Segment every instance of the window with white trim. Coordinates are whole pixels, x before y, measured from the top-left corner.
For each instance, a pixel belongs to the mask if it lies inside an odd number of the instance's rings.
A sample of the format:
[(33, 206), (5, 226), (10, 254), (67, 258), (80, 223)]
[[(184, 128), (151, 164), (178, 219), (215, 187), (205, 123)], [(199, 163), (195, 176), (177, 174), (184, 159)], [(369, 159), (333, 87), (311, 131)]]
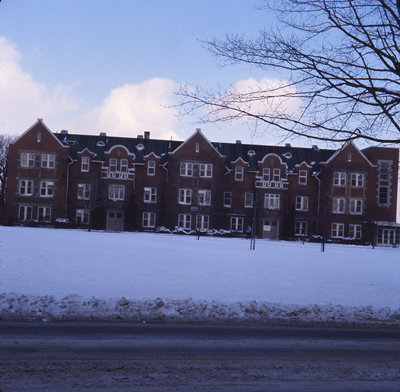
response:
[(263, 168), (263, 181), (268, 181), (269, 183), (270, 179), (270, 168)]
[(213, 166), (214, 165), (210, 164), (201, 163), (199, 166), (199, 176), (205, 178), (211, 178), (213, 175)]
[(48, 180), (43, 180), (41, 181), (40, 182), (40, 197), (53, 197), (54, 195), (54, 181)]
[(362, 173), (351, 173), (351, 186), (359, 188), (364, 187), (364, 174)]
[(338, 198), (336, 197), (332, 199), (332, 213), (340, 214), (344, 214), (345, 212), (345, 198)]
[(278, 194), (265, 194), (264, 199), (264, 208), (274, 210), (279, 210), (280, 208), (280, 195)]
[(180, 204), (189, 205), (191, 204), (192, 194), (192, 190), (190, 189), (179, 188), (178, 199), (178, 203)]
[(90, 184), (78, 184), (77, 187), (77, 199), (80, 200), (90, 200)]
[(20, 157), (20, 161), (21, 167), (34, 167), (35, 161), (35, 155), (34, 153), (22, 152)]
[(245, 193), (245, 197), (244, 204), (245, 208), (252, 208), (253, 206), (253, 192), (247, 192)]
[(18, 212), (18, 219), (22, 221), (28, 221), (32, 220), (32, 216), (33, 210), (32, 206), (28, 205), (19, 205)]
[(232, 192), (228, 191), (225, 191), (223, 197), (223, 203), (224, 207), (231, 207), (232, 203)]
[(196, 218), (196, 229), (199, 230), (208, 230), (209, 228), (209, 215), (197, 215)]
[(180, 227), (184, 229), (191, 229), (191, 214), (179, 214), (178, 217), (178, 227)]
[(243, 217), (231, 217), (230, 222), (230, 230), (233, 232), (243, 232), (243, 224), (244, 220)]
[(334, 186), (346, 186), (346, 172), (334, 172), (333, 183)]
[(144, 200), (143, 198), (144, 203), (156, 203), (157, 201), (157, 188), (155, 187), (144, 187)]
[(300, 170), (299, 172), (298, 179), (298, 183), (301, 185), (307, 185), (307, 180), (308, 174), (307, 170)]
[(109, 163), (109, 171), (112, 172), (112, 173), (117, 171), (118, 164), (118, 160), (115, 158), (110, 158)]
[(362, 231), (362, 225), (360, 224), (350, 224), (349, 227), (349, 237), (355, 239), (361, 239)]
[(90, 164), (90, 158), (88, 157), (82, 157), (81, 160), (81, 172), (89, 172)]
[(343, 238), (344, 236), (344, 224), (342, 223), (332, 223), (331, 230), (331, 237), (334, 238)]
[(41, 167), (43, 168), (54, 169), (55, 167), (55, 154), (41, 154)]
[(75, 222), (78, 224), (89, 224), (89, 210), (87, 209), (77, 209), (76, 211), (76, 215)]
[(191, 162), (181, 162), (180, 165), (180, 174), (181, 176), (192, 177), (193, 175), (193, 163)]
[(19, 183), (19, 195), (26, 196), (32, 196), (33, 194), (33, 180), (20, 180)]
[(128, 167), (129, 163), (128, 164), (128, 159), (124, 158), (120, 159), (120, 172), (122, 173), (126, 173), (127, 175), (128, 171)]
[(211, 204), (211, 190), (198, 190), (198, 204), (202, 206), (210, 206)]
[(390, 203), (390, 176), (392, 161), (379, 160), (378, 163), (379, 166), (378, 171), (378, 204), (382, 206), (388, 206)]
[(299, 211), (308, 211), (308, 196), (296, 196), (296, 210)]
[(143, 212), (142, 217), (142, 227), (145, 228), (153, 228), (155, 227), (156, 219), (156, 213), (152, 212)]
[(243, 181), (244, 177), (244, 167), (242, 166), (236, 166), (235, 169), (235, 181)]
[(281, 170), (278, 168), (274, 168), (273, 171), (273, 181), (275, 182), (279, 182), (281, 179)]
[(298, 236), (306, 236), (307, 234), (307, 221), (295, 221), (295, 235)]
[(109, 184), (108, 191), (108, 195), (109, 199), (115, 201), (120, 200), (124, 200), (125, 198), (125, 185), (119, 184)]
[(51, 207), (41, 206), (39, 206), (38, 209), (38, 220), (44, 222), (50, 222), (51, 220)]
[(363, 200), (361, 199), (350, 198), (350, 214), (357, 215), (361, 215), (363, 212)]
[(147, 163), (147, 175), (149, 176), (153, 176), (155, 175), (156, 163), (154, 160), (149, 160)]

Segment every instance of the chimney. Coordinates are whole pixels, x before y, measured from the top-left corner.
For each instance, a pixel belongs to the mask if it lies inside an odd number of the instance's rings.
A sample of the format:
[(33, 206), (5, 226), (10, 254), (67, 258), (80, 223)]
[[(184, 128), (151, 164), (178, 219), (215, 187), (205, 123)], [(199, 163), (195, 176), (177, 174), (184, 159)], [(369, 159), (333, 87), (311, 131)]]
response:
[(150, 131), (144, 131), (144, 138), (146, 139), (150, 139)]
[(236, 144), (241, 144), (241, 140), (236, 140)]
[(289, 143), (285, 143), (285, 147), (287, 148), (291, 148), (291, 144)]
[(100, 134), (100, 137), (106, 137), (106, 132), (100, 132), (99, 136)]

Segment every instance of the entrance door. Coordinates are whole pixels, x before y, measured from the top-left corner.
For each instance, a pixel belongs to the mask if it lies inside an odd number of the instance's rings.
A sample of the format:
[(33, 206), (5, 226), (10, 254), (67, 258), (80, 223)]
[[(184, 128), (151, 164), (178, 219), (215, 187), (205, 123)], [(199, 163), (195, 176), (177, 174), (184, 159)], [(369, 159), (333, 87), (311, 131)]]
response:
[(112, 231), (121, 231), (123, 230), (123, 226), (124, 216), (122, 211), (114, 210), (109, 210), (107, 214), (107, 230)]
[(278, 230), (279, 224), (278, 220), (274, 219), (264, 219), (263, 224), (263, 238), (274, 239), (278, 239)]
[[(391, 245), (395, 243), (395, 230), (393, 229), (383, 229), (383, 228), (378, 230), (378, 242), (381, 245)], [(380, 230), (381, 232), (380, 234), (379, 232)]]

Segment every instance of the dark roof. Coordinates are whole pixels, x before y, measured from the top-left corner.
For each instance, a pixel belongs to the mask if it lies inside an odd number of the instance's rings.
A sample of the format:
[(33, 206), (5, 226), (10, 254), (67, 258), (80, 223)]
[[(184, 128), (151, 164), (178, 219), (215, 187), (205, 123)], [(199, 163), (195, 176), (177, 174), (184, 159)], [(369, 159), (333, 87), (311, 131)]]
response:
[[(182, 141), (173, 141), (153, 139), (139, 138), (118, 137), (103, 135), (85, 135), (64, 133), (55, 133), (55, 135), (60, 141), (70, 147), (69, 154), (72, 160), (76, 160), (78, 152), (82, 151), (86, 148), (95, 154), (95, 160), (104, 161), (104, 151), (109, 151), (114, 145), (122, 145), (135, 155), (134, 163), (143, 163), (143, 158), (152, 152), (161, 158), (162, 165), (168, 161), (168, 155), (183, 143)], [(319, 171), (319, 163), (328, 160), (331, 155), (335, 153), (335, 150), (330, 150), (314, 148), (299, 148), (288, 146), (282, 147), (278, 146), (258, 145), (235, 143), (219, 143), (215, 142), (211, 143), (226, 159), (226, 166), (230, 169), (232, 161), (233, 162), (240, 158), (249, 163), (249, 170), (255, 171), (258, 170), (258, 161), (260, 161), (268, 154), (277, 154), (287, 166), (289, 172), (293, 171), (295, 166), (304, 162), (313, 167), (313, 171)]]

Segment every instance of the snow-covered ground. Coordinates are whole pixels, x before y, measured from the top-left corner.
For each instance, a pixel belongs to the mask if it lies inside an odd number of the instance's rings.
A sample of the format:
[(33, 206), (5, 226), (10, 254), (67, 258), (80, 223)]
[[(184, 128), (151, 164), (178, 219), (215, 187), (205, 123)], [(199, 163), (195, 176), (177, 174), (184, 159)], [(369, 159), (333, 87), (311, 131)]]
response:
[(73, 320), (77, 319), (124, 320), (135, 322), (211, 322), (275, 324), (338, 325), (400, 326), (400, 249), (337, 245), (326, 245), (326, 252), (322, 253), (320, 244), (257, 240), (255, 250), (249, 250), (249, 240), (232, 238), (200, 237), (167, 234), (91, 232), (76, 230), (6, 227), (0, 227), (0, 319), (5, 320)]

